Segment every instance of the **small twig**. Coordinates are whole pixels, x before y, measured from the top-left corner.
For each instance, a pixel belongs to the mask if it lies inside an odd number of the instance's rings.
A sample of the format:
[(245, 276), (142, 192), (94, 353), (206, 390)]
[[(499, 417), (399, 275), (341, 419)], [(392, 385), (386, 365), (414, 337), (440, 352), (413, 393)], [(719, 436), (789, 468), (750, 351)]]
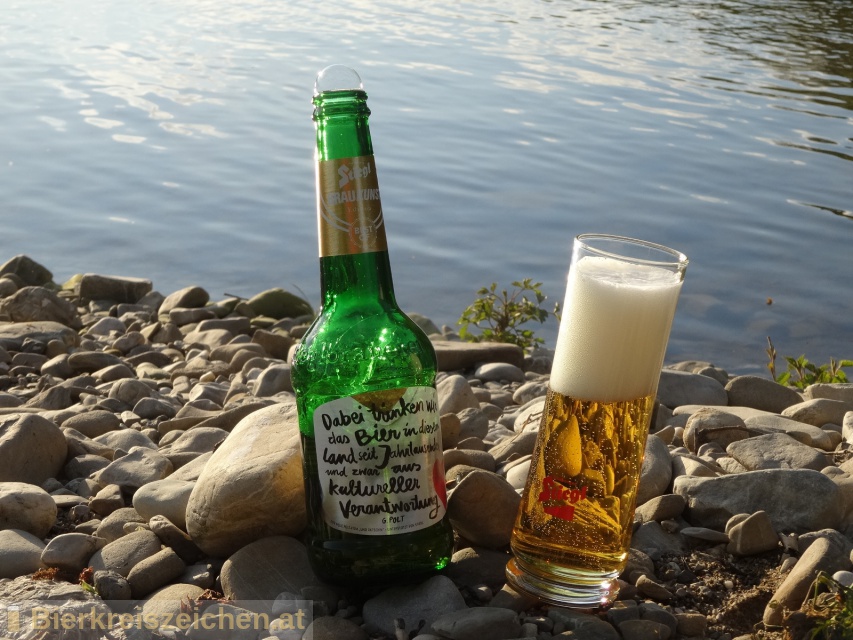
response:
[(395, 636), (396, 640), (408, 640), (405, 630), (405, 620), (402, 618), (397, 618), (394, 620)]
[(767, 339), (769, 347), (765, 350), (771, 360), (768, 364), (768, 369), (770, 370), (771, 376), (774, 381), (776, 380), (776, 371), (775, 364), (777, 353), (773, 345), (770, 337), (768, 335)]

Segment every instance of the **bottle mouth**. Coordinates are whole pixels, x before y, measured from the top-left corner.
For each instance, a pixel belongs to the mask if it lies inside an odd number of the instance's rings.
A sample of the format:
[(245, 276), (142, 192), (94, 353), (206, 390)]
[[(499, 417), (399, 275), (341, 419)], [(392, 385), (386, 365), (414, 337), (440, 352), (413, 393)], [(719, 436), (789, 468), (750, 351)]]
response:
[(314, 96), (318, 96), (322, 93), (341, 91), (362, 91), (364, 90), (362, 81), (358, 73), (351, 68), (340, 64), (336, 64), (327, 67), (320, 71), (315, 79), (314, 90)]

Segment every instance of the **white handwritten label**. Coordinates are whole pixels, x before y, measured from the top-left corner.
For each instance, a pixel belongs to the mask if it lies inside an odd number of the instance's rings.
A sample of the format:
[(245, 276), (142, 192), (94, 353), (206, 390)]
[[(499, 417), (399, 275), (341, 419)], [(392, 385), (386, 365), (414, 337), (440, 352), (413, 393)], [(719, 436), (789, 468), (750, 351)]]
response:
[(338, 530), (365, 535), (389, 535), (412, 532), (439, 522), (446, 511), (445, 479), (436, 391), (431, 387), (409, 387), (346, 397), (323, 404), (314, 412), (314, 429), (324, 517), (328, 525)]

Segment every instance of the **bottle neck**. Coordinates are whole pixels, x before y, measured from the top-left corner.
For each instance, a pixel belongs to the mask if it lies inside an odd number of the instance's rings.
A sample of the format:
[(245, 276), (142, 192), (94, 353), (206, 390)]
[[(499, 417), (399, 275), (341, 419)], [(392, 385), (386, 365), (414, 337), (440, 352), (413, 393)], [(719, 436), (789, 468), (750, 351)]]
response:
[(320, 244), (320, 263), (323, 306), (327, 308), (336, 302), (396, 304), (394, 296), (385, 230), (368, 121), (370, 113), (363, 90), (324, 91), (314, 97), (314, 120), (316, 125), (317, 195), (317, 209)]
[(320, 258), (320, 265), (322, 305), (324, 309), (330, 309), (335, 303), (364, 306), (375, 304), (386, 307), (397, 307), (387, 251), (353, 255)]

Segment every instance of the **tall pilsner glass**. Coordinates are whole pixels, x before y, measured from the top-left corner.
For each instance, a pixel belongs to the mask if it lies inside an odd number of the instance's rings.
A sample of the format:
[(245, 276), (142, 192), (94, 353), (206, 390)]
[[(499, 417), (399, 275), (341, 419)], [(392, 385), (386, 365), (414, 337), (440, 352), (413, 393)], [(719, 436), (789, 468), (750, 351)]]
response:
[(610, 604), (617, 594), (616, 578), (625, 566), (630, 543), (635, 502), (647, 436), (670, 329), (688, 261), (685, 255), (663, 246), (629, 238), (586, 233), (575, 238), (564, 306), (547, 397), (531, 466), (511, 542), (514, 557), (506, 568), (509, 584), (547, 602), (574, 607), (590, 608)]

